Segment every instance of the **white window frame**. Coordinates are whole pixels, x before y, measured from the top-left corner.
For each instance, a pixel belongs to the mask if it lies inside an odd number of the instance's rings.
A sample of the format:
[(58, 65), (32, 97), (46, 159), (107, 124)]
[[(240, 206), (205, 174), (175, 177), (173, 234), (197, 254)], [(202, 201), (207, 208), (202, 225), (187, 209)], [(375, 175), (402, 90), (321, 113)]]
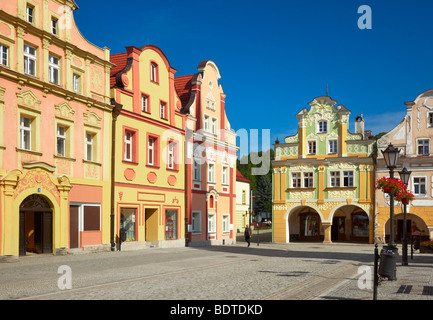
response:
[[(302, 173), (303, 177), (302, 179), (303, 187), (306, 188), (314, 188), (314, 172), (304, 172)], [(308, 183), (305, 182), (309, 181), (308, 182)]]
[(58, 19), (57, 19), (53, 17), (51, 19), (51, 31), (53, 35), (58, 35), (58, 28), (59, 22), (58, 24)]
[(142, 94), (141, 98), (141, 102), (142, 112), (147, 112), (145, 113), (149, 112), (148, 109), (149, 105), (148, 107), (148, 103), (149, 97), (146, 95)]
[(8, 66), (9, 51), (9, 47), (0, 44), (0, 63), (1, 65)]
[(323, 134), (328, 132), (328, 122), (325, 120), (320, 120), (319, 122), (318, 120), (317, 127), (317, 133), (322, 134)]
[(222, 167), (222, 184), (225, 185), (229, 185), (229, 167), (224, 165)]
[[(36, 48), (30, 45), (26, 44), (24, 44), (24, 72), (27, 74), (32, 76), (36, 76), (36, 69), (37, 61), (36, 52)], [(31, 50), (32, 51), (34, 52), (32, 54)], [(31, 67), (32, 64), (32, 69)]]
[(27, 22), (31, 23), (32, 25), (34, 22), (34, 18), (35, 8), (33, 6), (29, 5), (27, 5), (26, 8), (26, 18)]
[(427, 115), (427, 127), (431, 127), (429, 128), (433, 127), (433, 112), (428, 112)]
[(80, 91), (80, 76), (74, 73), (72, 79), (73, 86), (73, 90), (74, 92), (79, 93)]
[[(353, 170), (344, 170), (343, 173), (341, 181), (343, 187), (354, 187), (355, 185), (355, 174)], [(351, 175), (346, 175), (346, 173), (348, 173)], [(352, 181), (352, 183), (350, 183), (350, 178)], [(347, 182), (348, 185), (346, 185), (346, 180)]]
[[(32, 150), (32, 118), (27, 116), (20, 116), (20, 148), (24, 150)], [(28, 127), (27, 125), (24, 120), (24, 119), (29, 120)], [(27, 149), (27, 145), (28, 143), (28, 147)]]
[[(300, 172), (292, 172), (291, 175), (291, 182), (292, 188), (301, 188), (302, 186), (302, 173)], [(296, 180), (296, 184), (295, 182)]]
[(211, 120), (211, 130), (212, 134), (217, 135), (217, 118), (212, 117)]
[(191, 216), (191, 232), (194, 234), (200, 234), (201, 232), (201, 211), (192, 211)]
[[(87, 162), (88, 161), (94, 161), (94, 144), (95, 134), (91, 132), (87, 132), (86, 130), (85, 137), (86, 153), (85, 153)], [(91, 138), (89, 141), (89, 137)], [(89, 149), (90, 147), (90, 151)]]
[(170, 169), (174, 169), (174, 156), (175, 148), (176, 144), (175, 141), (169, 141), (168, 144), (167, 149), (168, 147), (167, 155), (168, 159), (167, 160), (167, 168)]
[[(414, 176), (412, 177), (411, 177), (413, 189), (413, 192), (416, 197), (427, 197), (428, 195), (428, 180), (427, 176)], [(425, 193), (416, 192), (416, 188), (417, 186), (421, 187), (421, 185), (424, 185), (424, 189)], [(416, 184), (415, 179), (423, 179), (424, 181), (423, 183), (419, 182), (417, 183)], [(420, 191), (419, 189), (418, 191)]]
[[(54, 55), (50, 54), (49, 55), (49, 80), (51, 83), (58, 84), (60, 83), (60, 58)], [(57, 63), (55, 62), (56, 60), (57, 62)]]
[(157, 65), (155, 63), (151, 62), (150, 67), (151, 77), (151, 81), (156, 82), (157, 82)]
[(147, 164), (153, 166), (155, 162), (155, 138), (151, 137), (148, 138), (147, 147), (148, 147), (147, 154)]
[(210, 132), (210, 116), (206, 114), (204, 116), (204, 129), (206, 132)]
[[(430, 139), (426, 138), (420, 138), (418, 139), (417, 140), (417, 155), (429, 155), (430, 153)], [(427, 141), (427, 144), (421, 144), (421, 142), (424, 142)], [(420, 146), (422, 149), (422, 153), (418, 152), (420, 151)], [(426, 154), (425, 149), (427, 146), (427, 152)]]
[[(124, 160), (127, 161), (132, 161), (132, 150), (133, 136), (133, 132), (126, 130), (125, 129), (124, 142)], [(128, 155), (128, 151), (129, 153), (129, 158)]]
[(216, 214), (214, 213), (209, 213), (208, 216), (208, 233), (216, 233)]
[(225, 233), (229, 233), (230, 231), (230, 214), (223, 214), (222, 217), (222, 232)]
[[(317, 154), (317, 141), (315, 140), (310, 140), (307, 142), (307, 146), (308, 150), (307, 151), (308, 155), (313, 155)], [(312, 147), (314, 144), (314, 152), (312, 152), (313, 147)]]
[(341, 185), (341, 172), (339, 171), (330, 171), (329, 174), (329, 186), (332, 187), (340, 187)]
[[(334, 139), (330, 139), (332, 140), (328, 140), (328, 154), (338, 154), (338, 140)], [(335, 148), (330, 146), (332, 145), (330, 144), (335, 144)]]
[(193, 159), (193, 180), (196, 181), (201, 181), (201, 164), (199, 159)]
[[(66, 155), (66, 137), (67, 129), (65, 126), (61, 125), (57, 125), (57, 131), (56, 129), (57, 135), (57, 142), (56, 149), (57, 147), (56, 154), (65, 157)], [(61, 148), (64, 150), (59, 150), (59, 142), (61, 146)], [(62, 128), (64, 131), (63, 133), (59, 132), (62, 131), (58, 129)]]
[(215, 183), (215, 163), (208, 163), (208, 183)]
[(166, 103), (161, 101), (160, 104), (160, 118), (165, 119), (166, 119)]

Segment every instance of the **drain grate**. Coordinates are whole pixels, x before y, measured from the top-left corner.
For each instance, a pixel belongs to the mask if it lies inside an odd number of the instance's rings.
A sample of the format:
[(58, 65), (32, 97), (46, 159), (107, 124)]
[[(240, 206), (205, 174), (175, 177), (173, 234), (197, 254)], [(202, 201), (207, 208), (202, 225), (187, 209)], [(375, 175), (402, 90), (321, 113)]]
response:
[(433, 286), (424, 286), (423, 289), (422, 295), (433, 295)]
[(413, 286), (411, 285), (401, 285), (398, 290), (397, 293), (398, 294), (409, 294), (411, 291)]

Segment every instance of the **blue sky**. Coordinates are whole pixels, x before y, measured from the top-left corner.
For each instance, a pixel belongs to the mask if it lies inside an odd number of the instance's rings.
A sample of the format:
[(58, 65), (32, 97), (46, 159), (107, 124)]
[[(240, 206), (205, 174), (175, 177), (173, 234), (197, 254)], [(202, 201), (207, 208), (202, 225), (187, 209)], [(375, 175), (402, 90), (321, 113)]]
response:
[[(405, 113), (404, 101), (412, 101), (422, 92), (433, 87), (433, 49), (431, 16), (433, 11), (433, 1), (422, 0), (414, 2), (397, 0), (393, 1), (385, 0), (366, 1), (356, 0), (276, 0), (154, 1), (132, 0), (117, 1), (111, 0), (75, 0), (80, 8), (73, 13), (78, 27), (88, 40), (98, 46), (111, 48), (111, 53), (125, 52), (125, 46), (153, 44), (161, 48), (177, 71), (176, 76), (196, 73), (199, 62), (208, 59), (215, 61), (221, 72), (221, 83), (226, 94), (226, 109), (233, 130), (270, 129), (271, 145), (277, 137), (281, 140), (297, 131), (296, 114), (317, 96), (325, 95), (327, 84), (330, 97), (351, 110), (350, 127), (352, 132), (354, 118), (362, 112), (365, 119), (365, 128), (372, 130), (374, 134), (392, 129), (401, 121)], [(372, 29), (358, 29), (358, 8), (362, 5), (369, 5), (372, 11)]]

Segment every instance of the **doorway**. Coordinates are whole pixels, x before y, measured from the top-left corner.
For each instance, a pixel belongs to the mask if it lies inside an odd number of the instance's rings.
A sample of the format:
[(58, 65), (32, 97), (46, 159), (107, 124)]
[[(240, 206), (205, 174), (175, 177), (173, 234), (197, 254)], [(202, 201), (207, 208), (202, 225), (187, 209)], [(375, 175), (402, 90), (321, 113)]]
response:
[(158, 209), (145, 208), (145, 241), (157, 241), (158, 239)]
[(53, 253), (52, 232), (53, 225), (52, 220), (52, 210), (47, 200), (39, 195), (35, 194), (25, 198), (20, 206), (19, 227), (19, 255), (23, 256), (34, 253)]
[(331, 229), (331, 240), (334, 241), (344, 241), (346, 240), (345, 229), (345, 217), (334, 217)]

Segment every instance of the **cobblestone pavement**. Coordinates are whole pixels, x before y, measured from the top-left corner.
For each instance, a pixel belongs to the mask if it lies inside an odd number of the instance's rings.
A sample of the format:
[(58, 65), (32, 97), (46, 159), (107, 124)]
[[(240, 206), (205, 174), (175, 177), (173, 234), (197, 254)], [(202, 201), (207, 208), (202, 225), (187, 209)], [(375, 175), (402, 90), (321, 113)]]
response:
[[(274, 244), (263, 239), (259, 246), (254, 241), (249, 248), (240, 240), (236, 245), (193, 248), (151, 249), (132, 251), (112, 252), (59, 256), (35, 256), (23, 257), (14, 263), (0, 263), (0, 299), (81, 300), (152, 300), (156, 299), (167, 300), (333, 300), (356, 299), (372, 300), (372, 289), (360, 289), (358, 283), (360, 265), (373, 267), (373, 258), (374, 246), (365, 244), (336, 244), (306, 243)], [(378, 289), (378, 299), (426, 299), (433, 300), (433, 295), (432, 268), (433, 256), (416, 254), (414, 260), (409, 260), (409, 266), (403, 267), (399, 266), (397, 270), (398, 281), (383, 281)], [(58, 281), (62, 274), (58, 274), (58, 268), (63, 265), (70, 266), (72, 274), (72, 289), (59, 290)]]

